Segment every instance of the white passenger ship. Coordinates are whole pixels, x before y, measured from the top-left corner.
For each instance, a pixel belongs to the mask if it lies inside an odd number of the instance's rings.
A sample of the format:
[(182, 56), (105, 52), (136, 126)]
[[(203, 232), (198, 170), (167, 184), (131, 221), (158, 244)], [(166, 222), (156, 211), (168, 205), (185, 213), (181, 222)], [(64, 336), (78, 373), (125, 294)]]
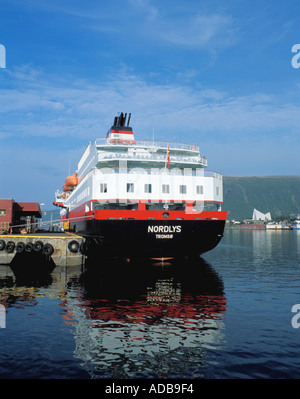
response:
[(61, 207), (61, 217), (63, 222), (69, 222), (69, 229), (86, 237), (87, 242), (96, 244), (96, 248), (104, 254), (128, 256), (146, 256), (169, 257), (182, 255), (187, 256), (198, 255), (214, 248), (220, 241), (223, 233), (227, 212), (221, 210), (223, 198), (222, 175), (205, 170), (207, 166), (207, 159), (201, 156), (197, 145), (135, 140), (132, 128), (129, 125), (131, 115), (121, 113), (114, 120), (113, 126), (109, 130), (105, 139), (97, 139), (88, 145), (80, 160), (75, 174), (67, 177), (62, 193), (56, 192), (56, 200), (54, 204)]

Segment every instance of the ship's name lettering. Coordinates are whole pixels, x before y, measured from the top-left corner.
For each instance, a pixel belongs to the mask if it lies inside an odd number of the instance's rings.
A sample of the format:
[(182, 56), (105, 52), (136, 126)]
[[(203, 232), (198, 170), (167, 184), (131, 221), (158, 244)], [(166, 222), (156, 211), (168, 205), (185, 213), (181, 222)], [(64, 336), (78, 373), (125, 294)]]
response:
[(155, 235), (156, 239), (173, 239), (173, 234), (157, 234)]
[(148, 233), (180, 233), (181, 231), (181, 227), (180, 225), (176, 226), (171, 226), (167, 225), (163, 226), (159, 226), (155, 225), (156, 226), (148, 226)]

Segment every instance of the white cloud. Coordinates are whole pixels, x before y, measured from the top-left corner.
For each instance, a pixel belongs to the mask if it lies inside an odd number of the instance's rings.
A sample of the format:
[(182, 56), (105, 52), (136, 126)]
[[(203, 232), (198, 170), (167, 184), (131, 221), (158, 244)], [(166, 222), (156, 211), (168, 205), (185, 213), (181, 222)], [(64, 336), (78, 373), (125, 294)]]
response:
[(149, 0), (129, 0), (129, 3), (135, 7), (139, 8), (144, 12), (146, 13), (146, 18), (151, 21), (155, 20), (159, 15), (159, 12), (157, 8), (153, 6)]
[[(124, 38), (130, 42), (138, 43), (146, 40), (150, 45), (167, 47), (171, 45), (187, 49), (203, 49), (212, 51), (232, 46), (238, 39), (237, 21), (232, 16), (216, 10), (212, 6), (208, 12), (207, 7), (200, 2), (154, 2), (150, 0), (119, 0), (112, 2), (91, 1), (88, 5), (80, 1), (67, 1), (63, 2), (39, 0), (40, 1), (31, 1), (25, 10), (33, 10), (46, 14), (63, 15), (67, 18), (66, 23), (74, 29), (85, 29), (107, 34), (113, 38), (117, 37)], [(11, 0), (16, 7), (23, 8), (25, 2), (18, 0)]]
[(148, 0), (130, 0), (130, 4), (134, 5), (140, 16), (139, 20), (136, 16), (135, 28), (138, 32), (140, 37), (146, 38), (150, 42), (156, 43), (156, 46), (168, 46), (172, 45), (181, 48), (193, 50), (205, 49), (213, 52), (234, 45), (238, 40), (238, 30), (237, 21), (233, 19), (231, 15), (227, 15), (218, 11), (204, 12), (204, 6), (200, 3), (192, 4), (186, 3), (184, 7), (174, 3), (172, 7), (166, 8), (163, 2), (156, 7)]
[(214, 14), (206, 15), (198, 12), (195, 16), (185, 16), (176, 21), (163, 21), (160, 31), (161, 38), (170, 43), (189, 48), (206, 48), (214, 50), (214, 49), (234, 44), (236, 40), (234, 25), (233, 20), (231, 17), (219, 14)]
[(109, 79), (94, 84), (85, 79), (63, 84), (51, 77), (32, 74), (30, 82), (20, 82), (18, 73), (16, 73), (12, 91), (8, 89), (0, 91), (2, 119), (0, 134), (17, 135), (21, 133), (30, 136), (54, 136), (67, 137), (75, 134), (79, 138), (103, 136), (111, 124), (117, 111), (132, 112), (132, 123), (143, 138), (150, 136), (154, 127), (158, 134), (167, 138), (178, 137), (184, 132), (186, 140), (192, 141), (197, 133), (201, 134), (201, 140), (235, 140), (238, 134), (239, 140), (250, 138), (256, 140), (263, 136), (272, 134), (272, 139), (281, 134), (291, 138), (297, 132), (300, 121), (300, 106), (282, 101), (279, 97), (262, 94), (238, 96), (211, 88), (199, 88), (177, 84), (156, 84), (150, 83), (138, 76), (117, 74)]
[[(0, 132), (1, 141), (0, 156), (2, 167), (2, 175), (0, 183), (1, 196), (13, 195), (20, 200), (30, 200), (30, 195), (44, 202), (44, 198), (50, 198), (56, 189), (60, 187), (67, 172), (68, 156), (72, 161), (72, 173), (75, 169), (81, 153), (89, 141), (105, 136), (117, 112), (132, 112), (131, 119), (136, 138), (145, 139), (152, 139), (153, 128), (157, 140), (190, 142), (200, 145), (201, 153), (208, 157), (209, 167), (226, 174), (262, 174), (277, 174), (271, 170), (282, 172), (281, 165), (286, 166), (285, 173), (293, 169), (289, 148), (296, 154), (299, 150), (298, 128), (300, 123), (300, 103), (291, 104), (283, 99), (283, 92), (279, 96), (262, 93), (241, 96), (209, 87), (198, 87), (176, 84), (156, 84), (148, 82), (140, 76), (130, 75), (128, 71), (117, 73), (108, 79), (96, 83), (82, 79), (63, 82), (58, 78), (33, 71), (26, 82), (17, 71), (8, 82), (13, 88), (0, 91), (0, 101), (3, 106), (1, 115), (2, 121)], [(26, 199), (21, 198), (22, 190), (16, 184), (22, 171), (29, 179), (30, 189)], [(264, 151), (268, 154), (264, 161), (260, 157), (260, 163), (255, 161), (256, 153), (263, 157)], [(13, 161), (14, 169), (9, 166)], [(43, 181), (43, 174), (48, 178)]]

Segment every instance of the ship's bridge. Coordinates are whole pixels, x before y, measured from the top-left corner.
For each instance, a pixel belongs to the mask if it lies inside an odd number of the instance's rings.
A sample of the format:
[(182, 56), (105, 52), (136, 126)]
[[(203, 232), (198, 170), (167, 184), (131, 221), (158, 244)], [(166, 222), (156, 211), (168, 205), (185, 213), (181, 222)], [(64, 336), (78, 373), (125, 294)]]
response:
[(154, 153), (144, 148), (129, 149), (125, 151), (115, 149), (113, 152), (108, 152), (99, 148), (98, 149), (98, 158), (97, 167), (116, 166), (121, 162), (126, 162), (128, 166), (151, 167), (158, 167), (160, 168), (165, 166), (169, 168), (187, 167), (200, 168), (207, 167), (207, 159), (197, 154), (190, 155), (176, 154), (172, 154), (171, 151), (160, 152)]
[(186, 167), (203, 168), (207, 167), (207, 161), (206, 157), (200, 155), (199, 150), (199, 146), (189, 145), (191, 144), (173, 143), (148, 141), (146, 140), (136, 141), (134, 145), (128, 145), (128, 143), (108, 143), (101, 139), (96, 139), (95, 143), (98, 158), (97, 167), (102, 167), (106, 163), (111, 166), (115, 165), (116, 161), (126, 161), (132, 165), (137, 164), (142, 167), (163, 167), (165, 164), (168, 168), (179, 167)]
[(206, 157), (200, 155), (200, 150), (198, 145), (162, 141), (146, 140), (135, 140), (132, 129), (129, 125), (131, 115), (121, 113), (119, 116), (115, 117), (113, 125), (108, 132), (106, 138), (100, 139), (96, 139), (94, 143), (90, 143), (86, 149), (78, 164), (78, 174), (81, 180), (89, 170), (95, 167), (100, 168), (113, 167), (111, 168), (129, 169), (137, 167), (149, 169), (154, 168), (163, 169), (186, 168), (199, 169), (207, 167), (207, 161)]

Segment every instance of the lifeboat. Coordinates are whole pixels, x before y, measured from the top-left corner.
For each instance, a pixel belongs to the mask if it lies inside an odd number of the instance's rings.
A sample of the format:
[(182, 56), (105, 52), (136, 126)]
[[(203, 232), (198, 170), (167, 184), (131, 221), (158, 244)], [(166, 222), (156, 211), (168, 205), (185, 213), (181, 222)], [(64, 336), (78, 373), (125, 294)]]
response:
[(67, 177), (63, 186), (63, 191), (65, 192), (74, 190), (74, 189), (78, 184), (78, 174), (76, 173), (72, 174), (74, 175), (67, 176)]

